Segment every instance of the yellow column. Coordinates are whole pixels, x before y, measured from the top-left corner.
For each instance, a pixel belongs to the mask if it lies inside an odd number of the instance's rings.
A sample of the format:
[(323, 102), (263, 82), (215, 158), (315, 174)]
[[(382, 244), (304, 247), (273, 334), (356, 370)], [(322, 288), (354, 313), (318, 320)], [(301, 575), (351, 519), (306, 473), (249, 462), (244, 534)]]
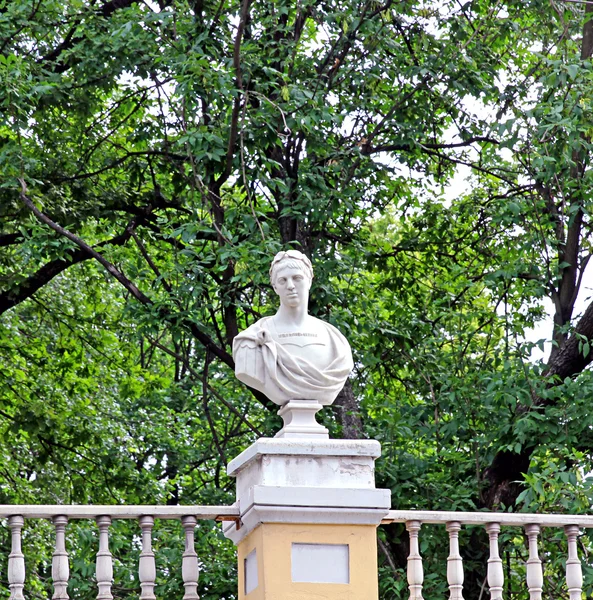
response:
[[(303, 600), (307, 599), (324, 600), (378, 600), (376, 527), (371, 525), (261, 524), (238, 545), (239, 600)], [(307, 553), (312, 547), (315, 560), (323, 560), (323, 551), (327, 550), (326, 557), (332, 564), (318, 566), (327, 568), (326, 576), (316, 571), (312, 578), (318, 581), (301, 581), (308, 578), (306, 573), (293, 573), (293, 560), (298, 558), (298, 553)], [(254, 560), (257, 571), (257, 581), (245, 580), (245, 566), (248, 555)], [(336, 565), (335, 561), (347, 560), (346, 565)], [(300, 581), (293, 581), (293, 574), (297, 577)]]
[(224, 533), (237, 544), (239, 600), (378, 600), (377, 545), (377, 526), (390, 508), (390, 491), (374, 488), (374, 461), (380, 454), (380, 445), (373, 441), (335, 440), (288, 440), (263, 438), (229, 464), (228, 473), (237, 478), (237, 495), (241, 516), (240, 528), (229, 525)]

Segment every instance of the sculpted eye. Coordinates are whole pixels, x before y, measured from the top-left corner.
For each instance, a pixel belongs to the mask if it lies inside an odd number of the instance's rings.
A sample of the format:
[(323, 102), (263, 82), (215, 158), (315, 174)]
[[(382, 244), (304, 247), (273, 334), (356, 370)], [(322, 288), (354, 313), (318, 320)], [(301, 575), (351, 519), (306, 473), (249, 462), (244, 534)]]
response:
[(282, 284), (286, 282), (286, 278), (282, 277), (281, 276), (278, 280), (278, 282)]

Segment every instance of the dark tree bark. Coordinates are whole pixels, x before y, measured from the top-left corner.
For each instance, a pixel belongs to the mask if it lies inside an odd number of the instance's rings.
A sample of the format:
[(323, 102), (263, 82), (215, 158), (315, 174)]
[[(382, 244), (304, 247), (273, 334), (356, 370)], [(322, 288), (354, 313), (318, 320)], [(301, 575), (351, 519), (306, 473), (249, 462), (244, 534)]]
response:
[(342, 437), (346, 439), (362, 439), (365, 437), (363, 423), (359, 404), (354, 394), (351, 383), (348, 379), (346, 383), (334, 402), (333, 407), (336, 412), (342, 428)]

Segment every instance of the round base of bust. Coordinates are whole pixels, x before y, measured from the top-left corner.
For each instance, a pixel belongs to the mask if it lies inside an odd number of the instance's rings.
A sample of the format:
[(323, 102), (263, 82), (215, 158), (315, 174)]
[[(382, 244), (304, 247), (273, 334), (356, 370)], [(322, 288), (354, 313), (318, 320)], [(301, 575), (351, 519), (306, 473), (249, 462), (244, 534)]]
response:
[(328, 429), (317, 422), (315, 416), (317, 412), (323, 408), (322, 404), (315, 400), (293, 399), (288, 402), (278, 411), (278, 415), (282, 417), (284, 424), (283, 428), (276, 434), (275, 438), (299, 438), (328, 439), (329, 435)]

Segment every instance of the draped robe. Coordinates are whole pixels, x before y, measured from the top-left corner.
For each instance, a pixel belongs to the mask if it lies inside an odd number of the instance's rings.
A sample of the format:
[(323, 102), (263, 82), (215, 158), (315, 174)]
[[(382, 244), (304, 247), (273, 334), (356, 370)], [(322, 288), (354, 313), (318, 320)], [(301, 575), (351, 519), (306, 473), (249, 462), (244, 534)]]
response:
[[(235, 362), (235, 373), (238, 379), (263, 393), (279, 406), (296, 399), (315, 400), (324, 405), (331, 404), (342, 388), (353, 366), (352, 353), (347, 340), (335, 327), (328, 323), (313, 317), (308, 318), (319, 334), (293, 332), (281, 333), (276, 331), (272, 317), (266, 317), (258, 321), (236, 336), (233, 342), (233, 355)], [(310, 351), (311, 360), (301, 355), (306, 354), (308, 345), (312, 347)], [(323, 343), (316, 340), (318, 334)], [(296, 350), (295, 344), (301, 348)]]

